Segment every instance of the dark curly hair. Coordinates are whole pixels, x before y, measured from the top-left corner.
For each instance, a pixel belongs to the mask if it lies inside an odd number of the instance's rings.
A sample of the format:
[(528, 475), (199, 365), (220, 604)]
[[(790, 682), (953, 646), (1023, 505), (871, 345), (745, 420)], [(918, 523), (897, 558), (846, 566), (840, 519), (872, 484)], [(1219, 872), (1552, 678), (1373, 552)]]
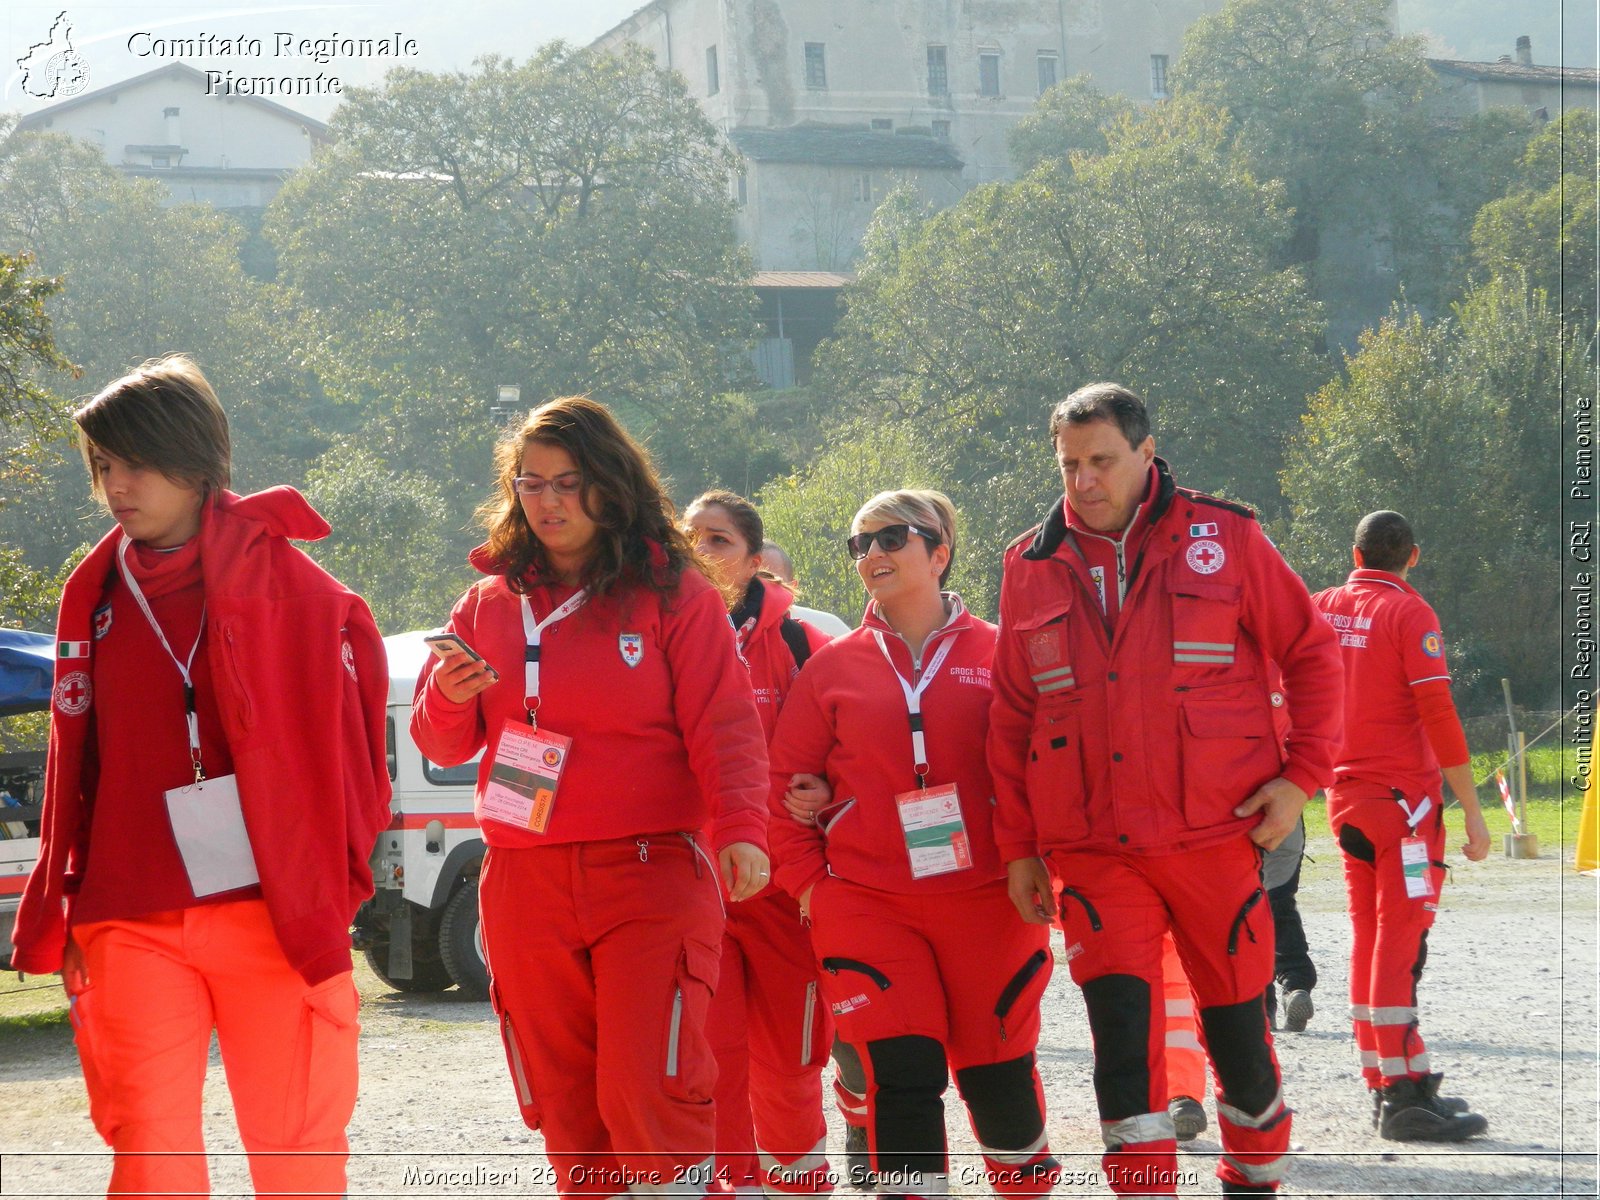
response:
[(581, 395), (554, 399), (534, 409), (520, 428), (507, 434), (496, 444), (497, 495), (477, 509), (488, 534), (487, 550), (501, 565), (508, 587), (520, 593), (529, 584), (555, 580), (543, 548), (528, 523), (513, 485), (529, 443), (536, 442), (564, 449), (574, 461), (584, 483), (579, 497), (584, 511), (599, 527), (595, 547), (578, 582), (594, 597), (605, 597), (620, 585), (638, 584), (665, 596), (673, 592), (685, 569), (700, 570), (687, 541), (675, 523), (675, 510), (646, 451), (626, 432), (606, 406)]

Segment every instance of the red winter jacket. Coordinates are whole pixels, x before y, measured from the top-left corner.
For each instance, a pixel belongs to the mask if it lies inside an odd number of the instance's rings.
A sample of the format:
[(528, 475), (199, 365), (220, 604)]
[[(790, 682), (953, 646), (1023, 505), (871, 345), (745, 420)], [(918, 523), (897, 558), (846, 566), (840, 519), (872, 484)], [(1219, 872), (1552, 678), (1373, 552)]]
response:
[[(793, 593), (777, 580), (756, 578), (747, 594), (746, 605), (754, 592), (760, 606), (751, 628), (739, 628), (739, 648), (749, 670), (751, 685), (767, 743), (771, 744), (779, 714), (792, 687), (798, 668), (794, 654), (784, 637), (781, 626), (793, 603)], [(831, 641), (830, 637), (804, 621), (795, 620), (813, 654)]]
[[(739, 841), (765, 848), (767, 755), (759, 718), (721, 595), (701, 574), (688, 569), (668, 601), (649, 588), (625, 585), (544, 629), (541, 637), (539, 728), (574, 739), (544, 834), (481, 819), (485, 842), (491, 846), (526, 847), (705, 829), (717, 850)], [(506, 719), (524, 723), (524, 636), (520, 599), (482, 547), (471, 556), (475, 567), (492, 576), (468, 589), (452, 610), (448, 630), (457, 633), (499, 671), (500, 681), (461, 705), (450, 702), (433, 682), (434, 659), (419, 677), (411, 726), (414, 740), (428, 758), (443, 765), (458, 764), (485, 750), (479, 773), (479, 804)], [(573, 593), (534, 586), (528, 595), (537, 619), (543, 619)], [(636, 638), (639, 650), (631, 666), (622, 649)]]
[[(1059, 501), (1044, 524), (1012, 545), (1006, 553), (988, 749), (998, 797), (997, 836), (1006, 862), (1069, 846), (1161, 854), (1218, 843), (1258, 823), (1261, 817), (1235, 818), (1231, 811), (1265, 782), (1281, 775), (1309, 794), (1331, 781), (1342, 725), (1342, 671), (1335, 642), (1300, 580), (1265, 536), (1248, 509), (1174, 486), (1166, 464), (1159, 457), (1151, 468), (1156, 478), (1139, 518), (1151, 524), (1132, 565), (1114, 636), (1109, 636), (1093, 587)], [(1275, 734), (1268, 659), (1279, 664), (1292, 724), (1286, 744)]]
[[(797, 897), (827, 874), (893, 893), (946, 893), (978, 887), (1005, 874), (993, 839), (993, 785), (983, 756), (996, 628), (968, 613), (952, 593), (954, 611), (948, 623), (929, 637), (921, 658), (926, 667), (946, 640), (954, 643), (939, 672), (921, 696), (929, 767), (928, 786), (956, 783), (974, 866), (947, 874), (913, 879), (894, 796), (916, 788), (910, 723), (904, 694), (872, 633), (879, 630), (901, 676), (914, 682), (910, 648), (869, 606), (861, 628), (821, 648), (800, 673), (781, 714), (771, 752), (770, 830), (778, 885)], [(833, 799), (814, 825), (802, 825), (791, 819), (781, 801), (791, 776), (800, 771), (826, 777)]]
[[(378, 834), (389, 822), (390, 790), (384, 743), (388, 679), (384, 646), (366, 604), (286, 539), (315, 540), (326, 536), (330, 527), (295, 490), (281, 486), (244, 498), (225, 491), (203, 511), (200, 554), (206, 598), (207, 653), (262, 892), (285, 956), (312, 985), (351, 968), (349, 926), (359, 905), (373, 890), (368, 861)], [(79, 657), (62, 657), (56, 667), (40, 858), (25, 889), (13, 934), (15, 968), (36, 974), (59, 971), (66, 937), (66, 880), (78, 872), (86, 813), (82, 774), (95, 710), (86, 663)], [(114, 529), (96, 546), (66, 582), (58, 619), (57, 640), (92, 647), (93, 611), (100, 603), (124, 534)]]

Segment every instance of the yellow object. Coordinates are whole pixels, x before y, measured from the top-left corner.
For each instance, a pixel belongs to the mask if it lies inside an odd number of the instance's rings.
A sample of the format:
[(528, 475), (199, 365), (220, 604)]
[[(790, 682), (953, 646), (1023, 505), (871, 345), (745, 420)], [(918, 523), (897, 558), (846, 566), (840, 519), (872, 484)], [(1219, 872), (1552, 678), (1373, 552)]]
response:
[(1590, 768), (1584, 793), (1578, 831), (1575, 858), (1576, 869), (1582, 872), (1593, 871), (1600, 867), (1600, 785), (1600, 745), (1600, 725), (1597, 725), (1591, 748)]

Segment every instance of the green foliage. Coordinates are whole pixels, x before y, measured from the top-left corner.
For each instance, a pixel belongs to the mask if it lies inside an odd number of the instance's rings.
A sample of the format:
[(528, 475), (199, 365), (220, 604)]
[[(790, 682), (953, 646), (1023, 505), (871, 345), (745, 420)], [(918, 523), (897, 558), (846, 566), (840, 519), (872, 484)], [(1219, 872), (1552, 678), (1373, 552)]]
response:
[(637, 46), (615, 56), (555, 43), (521, 65), (491, 56), (469, 75), (396, 71), (378, 88), (352, 90), (334, 120), (338, 143), (286, 185), (268, 213), (264, 231), (279, 250), (278, 275), (303, 309), (305, 356), (338, 401), (357, 407), (378, 451), (395, 470), (424, 474), (440, 484), (455, 519), (466, 519), (450, 480), (486, 477), (491, 427), (483, 410), (499, 383), (517, 383), (529, 405), (555, 395), (590, 393), (612, 405), (639, 434), (663, 430), (668, 473), (691, 479), (709, 475), (718, 450), (686, 435), (682, 426), (709, 408), (736, 422), (721, 399), (753, 328), (748, 259), (734, 241), (727, 179), (735, 164), (677, 75), (664, 72)]
[(307, 496), (333, 527), (329, 537), (306, 548), (319, 563), (367, 600), (381, 629), (388, 633), (443, 626), (455, 598), (470, 581), (470, 574), (451, 538), (449, 508), (435, 483), (415, 473), (395, 473), (381, 458), (353, 440), (341, 440), (320, 457), (307, 475)]
[(44, 421), (53, 406), (53, 396), (32, 377), (40, 370), (77, 373), (77, 369), (55, 347), (45, 301), (60, 291), (61, 279), (33, 275), (31, 255), (0, 254), (0, 422), (10, 423)]
[[(1362, 338), (1360, 352), (1346, 362), (1346, 375), (1318, 391), (1291, 447), (1283, 485), (1295, 511), (1287, 555), (1314, 588), (1333, 585), (1350, 569), (1349, 545), (1359, 517), (1380, 507), (1400, 511), (1411, 521), (1424, 554), (1412, 578), (1439, 613), (1451, 647), (1456, 683), (1474, 687), (1510, 677), (1518, 696), (1546, 698), (1559, 652), (1559, 489), (1537, 485), (1559, 456), (1560, 422), (1552, 399), (1571, 400), (1583, 377), (1580, 349), (1540, 291), (1528, 291), (1519, 280), (1496, 280), (1473, 291), (1450, 319), (1427, 324), (1418, 314), (1396, 313)], [(1483, 691), (1473, 701), (1480, 706), (1494, 703), (1494, 692)]]
[[(1271, 258), (1289, 230), (1279, 187), (1258, 181), (1227, 147), (1225, 114), (1200, 104), (1172, 103), (1118, 117), (1105, 129), (1106, 154), (1074, 153), (1066, 164), (1047, 159), (1016, 183), (978, 188), (953, 208), (925, 217), (908, 191), (890, 195), (870, 232), (857, 285), (849, 291), (838, 338), (824, 357), (829, 384), (863, 409), (940, 426), (951, 443), (952, 475), (977, 478), (1012, 457), (1014, 446), (1040, 446), (1048, 406), (1079, 385), (1102, 377), (1140, 387), (1155, 406), (1162, 450), (1178, 462), (1186, 482), (1275, 509), (1282, 437), (1322, 370), (1310, 352), (1318, 326), (1298, 273), (1275, 269)], [(1013, 527), (1033, 520), (1032, 510), (1010, 514)]]
[(1567, 323), (1592, 332), (1597, 321), (1594, 286), (1600, 266), (1597, 261), (1596, 134), (1593, 111), (1577, 107), (1533, 137), (1521, 159), (1515, 181), (1508, 194), (1486, 205), (1478, 214), (1470, 235), (1476, 260), (1493, 275), (1512, 277), (1525, 273), (1531, 284), (1561, 299)]
[(1068, 162), (1074, 153), (1105, 154), (1109, 147), (1106, 129), (1136, 109), (1130, 98), (1120, 94), (1108, 95), (1097, 88), (1086, 73), (1063, 81), (1046, 92), (1031, 111), (1014, 126), (1009, 135), (1008, 144), (1012, 160), (1020, 174), (1025, 174), (1046, 161)]

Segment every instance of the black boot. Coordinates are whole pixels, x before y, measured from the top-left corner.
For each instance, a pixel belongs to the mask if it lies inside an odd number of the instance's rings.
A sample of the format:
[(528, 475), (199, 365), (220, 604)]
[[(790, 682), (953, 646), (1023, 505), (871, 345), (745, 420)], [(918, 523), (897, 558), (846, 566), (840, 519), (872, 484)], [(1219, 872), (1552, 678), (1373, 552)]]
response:
[[(1469, 1102), (1460, 1097), (1438, 1095), (1438, 1089), (1442, 1082), (1442, 1074), (1437, 1072), (1423, 1077), (1418, 1081), (1432, 1096), (1437, 1106), (1446, 1111), (1457, 1114), (1464, 1114), (1470, 1111)], [(1381, 1088), (1369, 1089), (1372, 1105), (1371, 1121), (1373, 1130), (1379, 1130), (1382, 1112), (1383, 1092)]]
[(1452, 1098), (1441, 1099), (1436, 1095), (1442, 1075), (1432, 1075), (1402, 1080), (1383, 1087), (1378, 1131), (1383, 1139), (1397, 1141), (1458, 1142), (1484, 1133), (1489, 1125), (1485, 1117), (1468, 1111), (1457, 1111), (1449, 1102)]

